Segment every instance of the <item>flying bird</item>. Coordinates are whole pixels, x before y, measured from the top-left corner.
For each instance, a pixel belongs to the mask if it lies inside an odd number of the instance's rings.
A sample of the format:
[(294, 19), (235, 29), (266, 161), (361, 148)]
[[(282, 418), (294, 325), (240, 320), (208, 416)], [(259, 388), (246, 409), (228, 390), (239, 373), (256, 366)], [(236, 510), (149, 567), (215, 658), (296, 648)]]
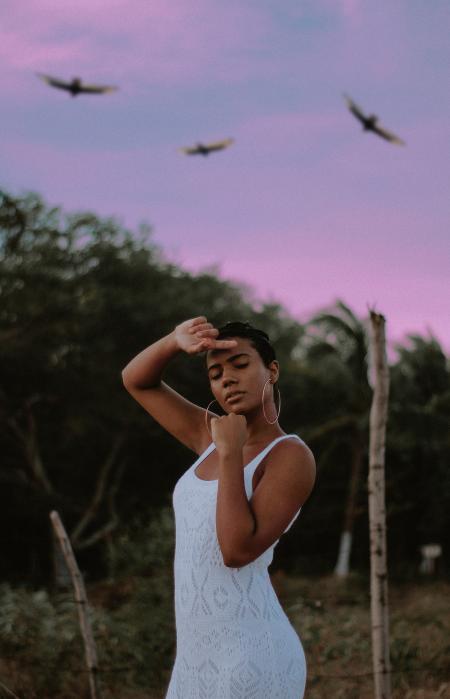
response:
[(378, 117), (375, 115), (365, 115), (361, 109), (351, 98), (344, 94), (347, 105), (352, 114), (362, 123), (364, 130), (371, 131), (376, 134), (392, 143), (400, 145), (406, 145), (404, 141), (394, 134), (383, 128), (378, 123)]
[(192, 147), (188, 147), (180, 148), (179, 150), (184, 153), (188, 155), (197, 155), (208, 156), (210, 152), (222, 150), (230, 146), (235, 140), (230, 138), (222, 141), (206, 144), (198, 143)]
[(118, 88), (114, 86), (84, 84), (79, 76), (74, 78), (69, 82), (44, 74), (38, 73), (37, 75), (46, 83), (53, 87), (64, 90), (70, 93), (72, 97), (74, 97), (81, 93), (90, 94), (102, 94), (116, 91)]

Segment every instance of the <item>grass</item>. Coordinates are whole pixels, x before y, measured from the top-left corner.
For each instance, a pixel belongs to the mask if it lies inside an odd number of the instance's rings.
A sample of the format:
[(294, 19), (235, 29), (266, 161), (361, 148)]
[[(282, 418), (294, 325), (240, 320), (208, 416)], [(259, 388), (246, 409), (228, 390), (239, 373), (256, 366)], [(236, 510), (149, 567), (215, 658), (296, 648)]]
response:
[[(303, 642), (308, 665), (307, 699), (321, 699), (325, 697), (352, 699), (367, 699), (374, 697), (371, 650), (369, 585), (367, 581), (357, 577), (351, 577), (344, 582), (331, 577), (314, 580), (294, 577), (290, 578), (280, 574), (273, 577), (273, 582), (284, 608)], [(404, 585), (391, 585), (389, 590), (390, 622), (390, 652), (391, 656), (393, 699), (434, 699), (438, 697), (450, 697), (450, 669), (448, 665), (450, 646), (450, 617), (448, 613), (449, 583), (433, 582)]]
[[(271, 578), (283, 607), (302, 640), (308, 662), (308, 679), (305, 699), (372, 699), (374, 695), (372, 670), (370, 630), (370, 603), (367, 580), (353, 576), (343, 583), (331, 577), (307, 578), (288, 576), (278, 571)], [(167, 604), (171, 603), (171, 590), (161, 593), (155, 604), (161, 608), (162, 618), (147, 614), (151, 639), (145, 631), (148, 622), (144, 619), (141, 630), (133, 616), (144, 607), (150, 609), (153, 602), (142, 587), (142, 580), (134, 583), (132, 578), (127, 583), (99, 584), (87, 591), (98, 620), (96, 633), (100, 656), (108, 657), (113, 669), (102, 675), (102, 699), (163, 699), (170, 672), (171, 622), (165, 622)], [(443, 581), (390, 584), (390, 625), (393, 699), (450, 699), (450, 673), (446, 661), (450, 654), (450, 618), (448, 611), (450, 584)], [(60, 608), (42, 593), (35, 593), (27, 608), (25, 594), (21, 592), (20, 601), (28, 632), (32, 629), (36, 639), (47, 639), (48, 649), (19, 643), (18, 630), (11, 636), (16, 644), (14, 655), (0, 657), (0, 699), (16, 695), (20, 699), (88, 699), (87, 679), (83, 665), (81, 641), (66, 615), (74, 616), (60, 601)], [(141, 674), (134, 669), (123, 672), (122, 667), (146, 662), (146, 656), (155, 658), (156, 648), (162, 648), (166, 667), (156, 688), (144, 677), (140, 684), (135, 679)], [(53, 663), (52, 678), (62, 663), (60, 657), (64, 659), (64, 673), (52, 689), (43, 677), (44, 663)], [(63, 656), (52, 656), (55, 634), (65, 648)], [(16, 595), (6, 596), (12, 609)], [(39, 626), (41, 617), (46, 625), (45, 634)], [(0, 634), (0, 649), (5, 646)], [(135, 609), (139, 593), (142, 597)]]

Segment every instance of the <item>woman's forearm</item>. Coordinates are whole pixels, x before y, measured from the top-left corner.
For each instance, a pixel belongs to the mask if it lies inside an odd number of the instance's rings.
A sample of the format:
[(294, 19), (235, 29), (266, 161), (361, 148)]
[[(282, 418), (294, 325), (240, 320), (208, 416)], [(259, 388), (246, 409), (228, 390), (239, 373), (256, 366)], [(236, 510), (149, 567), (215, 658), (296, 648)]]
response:
[(165, 368), (168, 363), (180, 350), (174, 331), (157, 341), (142, 351), (128, 363), (122, 372), (122, 376), (124, 384), (138, 388), (151, 388), (160, 385), (162, 375)]
[(232, 567), (239, 567), (243, 564), (240, 558), (241, 554), (246, 550), (246, 544), (254, 534), (256, 522), (246, 494), (245, 487), (242, 455), (242, 451), (219, 456), (219, 478), (216, 511), (216, 525), (218, 540), (223, 556), (225, 565)]

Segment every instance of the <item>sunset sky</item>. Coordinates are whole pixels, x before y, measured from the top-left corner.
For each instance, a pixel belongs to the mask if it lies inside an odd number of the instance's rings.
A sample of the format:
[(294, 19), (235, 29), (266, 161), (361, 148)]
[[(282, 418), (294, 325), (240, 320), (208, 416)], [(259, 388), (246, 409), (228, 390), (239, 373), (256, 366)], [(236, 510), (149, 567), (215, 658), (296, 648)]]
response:
[[(14, 194), (35, 190), (66, 211), (89, 210), (116, 218), (133, 229), (143, 220), (153, 225), (155, 239), (170, 260), (192, 271), (218, 264), (221, 277), (249, 284), (260, 301), (278, 301), (300, 321), (340, 297), (358, 314), (365, 315), (370, 304), (386, 316), (389, 342), (401, 341), (407, 333), (433, 333), (450, 352), (450, 89), (450, 3), (446, 0), (283, 0), (79, 0), (71, 4), (55, 0), (3, 0), (0, 6), (1, 112), (0, 147), (1, 185)], [(72, 97), (42, 83), (35, 72), (120, 86), (114, 95)], [(346, 107), (341, 93), (348, 93), (365, 111), (379, 115), (381, 123), (407, 142), (398, 147), (364, 131)], [(205, 158), (183, 156), (178, 147), (228, 137), (236, 139), (231, 148)]]

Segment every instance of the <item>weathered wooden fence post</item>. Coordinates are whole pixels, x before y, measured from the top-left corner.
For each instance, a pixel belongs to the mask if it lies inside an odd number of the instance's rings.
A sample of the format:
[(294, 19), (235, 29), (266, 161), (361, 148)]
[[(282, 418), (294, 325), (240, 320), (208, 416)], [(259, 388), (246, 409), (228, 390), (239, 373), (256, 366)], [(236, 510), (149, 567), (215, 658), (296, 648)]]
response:
[(389, 647), (388, 584), (387, 575), (386, 532), (385, 483), (385, 449), (389, 386), (389, 374), (386, 354), (385, 331), (385, 320), (383, 316), (370, 310), (371, 328), (371, 357), (373, 365), (373, 395), (370, 416), (369, 471), (368, 479), (371, 575), (371, 611), (372, 651), (376, 699), (391, 699), (391, 677)]
[(19, 698), (13, 691), (8, 689), (1, 681), (0, 684), (0, 689), (3, 690), (1, 694), (0, 693), (0, 697), (11, 697), (14, 699), (19, 699)]
[(50, 517), (54, 530), (61, 547), (72, 581), (77, 605), (81, 631), (85, 649), (85, 655), (88, 671), (91, 699), (100, 699), (100, 695), (98, 685), (98, 665), (96, 648), (89, 616), (88, 603), (83, 579), (74, 555), (70, 541), (57, 511), (51, 511)]

